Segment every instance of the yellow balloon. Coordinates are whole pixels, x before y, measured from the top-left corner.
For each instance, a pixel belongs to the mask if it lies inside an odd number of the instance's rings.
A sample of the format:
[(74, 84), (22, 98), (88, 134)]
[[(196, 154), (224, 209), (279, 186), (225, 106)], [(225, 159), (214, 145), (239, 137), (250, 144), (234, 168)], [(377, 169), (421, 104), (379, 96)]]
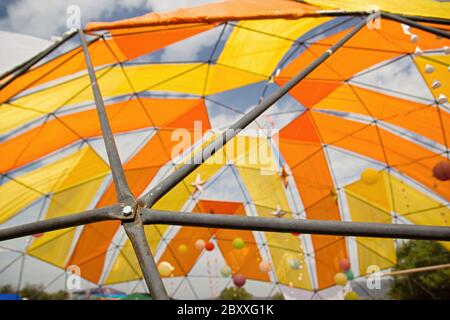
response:
[(335, 283), (338, 285), (343, 286), (346, 284), (347, 280), (347, 276), (343, 273), (337, 273), (334, 278), (335, 279)]
[(178, 246), (178, 252), (183, 254), (187, 252), (188, 250), (187, 246), (183, 244), (182, 244)]
[(364, 170), (361, 175), (361, 180), (365, 183), (369, 185), (373, 185), (374, 184), (378, 181), (379, 177), (379, 172), (374, 169), (370, 168), (369, 168), (365, 170)]
[(172, 265), (168, 262), (164, 261), (158, 265), (158, 270), (162, 277), (163, 276), (169, 276), (172, 272), (174, 269)]
[(351, 291), (347, 293), (346, 293), (344, 297), (345, 300), (359, 300), (359, 296), (356, 292), (352, 291)]

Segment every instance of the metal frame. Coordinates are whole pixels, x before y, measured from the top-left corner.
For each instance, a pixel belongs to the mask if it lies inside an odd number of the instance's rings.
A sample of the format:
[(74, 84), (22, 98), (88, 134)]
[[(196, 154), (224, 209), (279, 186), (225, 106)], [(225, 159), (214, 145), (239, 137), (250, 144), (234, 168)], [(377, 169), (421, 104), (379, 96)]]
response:
[[(138, 199), (134, 197), (129, 188), (106, 112), (104, 102), (97, 81), (83, 30), (78, 30), (82, 46), (107, 153), (117, 197), (117, 205), (91, 210), (80, 213), (13, 227), (0, 229), (0, 241), (107, 220), (116, 220), (121, 221), (127, 235), (131, 242), (141, 268), (145, 281), (152, 296), (156, 299), (169, 299), (145, 236), (144, 225), (153, 225), (158, 224), (261, 231), (335, 235), (387, 238), (422, 239), (450, 241), (450, 227), (444, 227), (332, 221), (300, 220), (238, 216), (226, 214), (195, 214), (184, 212), (171, 212), (151, 209), (153, 205), (205, 161), (282, 97), (290, 90), (325, 61), (366, 25), (373, 16), (366, 13), (357, 13), (364, 17), (351, 31), (283, 86), (246, 114), (229, 128), (233, 130), (222, 134), (215, 140), (192, 157), (191, 162), (182, 166), (159, 183), (147, 193)], [(403, 17), (382, 12), (382, 16), (446, 38), (450, 37), (448, 32), (421, 24)], [(2, 85), (0, 89), (25, 72), (35, 63), (44, 57), (42, 52), (28, 62), (17, 68), (18, 72), (14, 77)], [(74, 32), (66, 37), (72, 37)]]

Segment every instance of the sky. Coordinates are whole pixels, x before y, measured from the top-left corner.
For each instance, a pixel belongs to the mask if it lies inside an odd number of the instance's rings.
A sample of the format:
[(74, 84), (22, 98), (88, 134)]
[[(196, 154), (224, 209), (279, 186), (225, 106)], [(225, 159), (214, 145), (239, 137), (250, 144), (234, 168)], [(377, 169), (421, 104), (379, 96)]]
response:
[(67, 29), (66, 24), (68, 16), (67, 11), (69, 7), (74, 5), (80, 7), (81, 19), (83, 25), (90, 21), (111, 21), (128, 18), (145, 14), (152, 11), (162, 12), (171, 11), (181, 7), (195, 6), (210, 2), (214, 2), (216, 0), (94, 0), (23, 0), (0, 0), (0, 30), (26, 34), (47, 39), (49, 39), (53, 36), (59, 36)]

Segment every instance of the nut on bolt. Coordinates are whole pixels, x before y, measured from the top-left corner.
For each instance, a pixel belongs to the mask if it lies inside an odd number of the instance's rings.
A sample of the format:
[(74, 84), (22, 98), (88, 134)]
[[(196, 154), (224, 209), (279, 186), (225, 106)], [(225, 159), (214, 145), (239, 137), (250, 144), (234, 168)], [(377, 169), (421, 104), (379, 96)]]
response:
[(128, 205), (124, 207), (123, 206), (122, 212), (124, 216), (128, 216), (132, 214), (133, 210), (134, 209), (130, 206)]

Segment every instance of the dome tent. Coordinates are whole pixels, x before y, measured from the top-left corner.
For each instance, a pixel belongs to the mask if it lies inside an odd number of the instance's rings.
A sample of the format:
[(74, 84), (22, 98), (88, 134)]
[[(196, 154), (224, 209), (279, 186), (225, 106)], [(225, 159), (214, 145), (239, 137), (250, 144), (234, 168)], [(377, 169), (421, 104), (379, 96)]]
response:
[[(2, 157), (0, 191), (3, 203), (0, 220), (6, 227), (18, 224), (13, 220), (25, 216), (38, 202), (38, 221), (56, 219), (69, 228), (50, 232), (53, 226), (21, 247), (27, 255), (63, 269), (73, 265), (80, 266), (81, 276), (90, 282), (108, 285), (142, 280), (143, 275), (158, 297), (200, 297), (215, 295), (233, 279), (219, 274), (224, 264), (246, 277), (248, 290), (293, 291), (300, 298), (332, 297), (337, 289), (334, 280), (341, 259), (350, 259), (354, 276), (364, 276), (370, 264), (385, 269), (395, 264), (396, 238), (419, 237), (414, 230), (429, 230), (422, 225), (433, 226), (427, 237), (448, 241), (448, 227), (450, 182), (437, 180), (432, 174), (434, 164), (448, 159), (449, 104), (436, 101), (440, 95), (448, 96), (448, 31), (445, 3), (430, 5), (429, 12), (406, 12), (421, 23), (384, 13), (379, 30), (366, 28), (366, 16), (359, 7), (343, 12), (292, 1), (246, 1), (216, 3), (164, 14), (151, 13), (142, 17), (109, 23), (89, 23), (84, 30), (90, 40), (76, 48), (4, 79), (0, 92), (2, 120), (0, 127)], [(264, 112), (251, 126), (229, 141), (229, 145), (245, 145), (241, 150), (220, 149), (211, 162), (183, 165), (203, 146), (222, 137), (220, 133), (244, 115), (247, 122)], [(139, 261), (134, 254), (143, 257), (149, 248), (158, 263), (169, 262), (174, 271), (160, 282), (157, 272), (142, 275), (140, 264), (156, 270), (153, 259)], [(194, 138), (183, 153), (174, 158), (170, 152), (177, 144), (172, 135), (182, 128)], [(209, 253), (194, 246), (198, 239), (215, 244)], [(272, 262), (272, 271), (263, 274), (257, 267), (262, 260)], [(352, 231), (343, 232), (341, 221), (354, 223)], [(372, 232), (368, 223), (382, 223), (384, 227)], [(245, 244), (240, 249), (231, 245), (237, 237)], [(91, 82), (98, 82), (99, 91), (91, 92)], [(433, 65), (433, 73), (424, 72), (426, 65)], [(433, 90), (432, 85), (437, 79), (443, 85)], [(181, 245), (186, 246), (188, 255), (177, 249)], [(148, 224), (142, 234), (141, 221)], [(202, 122), (200, 132), (194, 122)], [(405, 30), (401, 22), (411, 24)], [(313, 220), (310, 228), (304, 220)], [(134, 200), (143, 195), (137, 206)], [(419, 225), (416, 229), (404, 225)]]

